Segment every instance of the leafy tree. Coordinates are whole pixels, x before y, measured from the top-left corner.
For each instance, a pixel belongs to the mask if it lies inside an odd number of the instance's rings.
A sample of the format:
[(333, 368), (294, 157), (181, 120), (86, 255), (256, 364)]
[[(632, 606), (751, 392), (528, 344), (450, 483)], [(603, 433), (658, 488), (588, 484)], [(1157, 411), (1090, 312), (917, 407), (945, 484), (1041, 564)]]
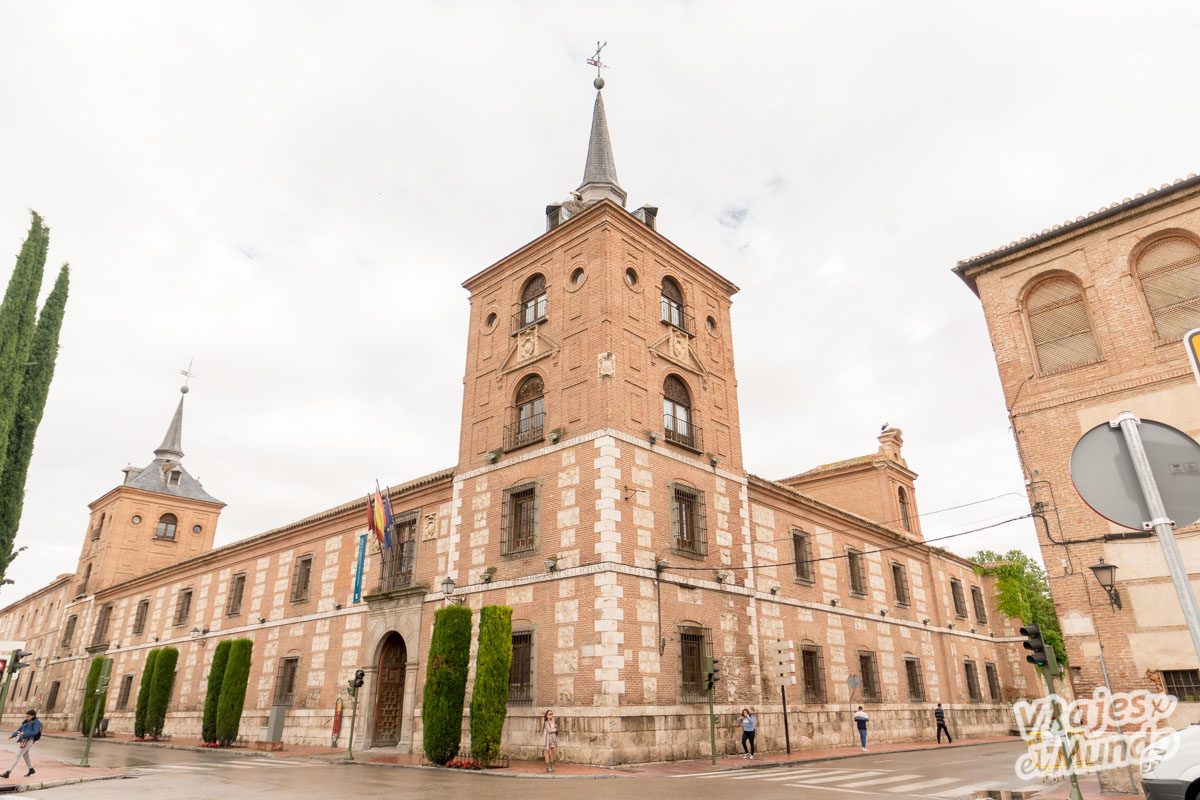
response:
[(167, 710), (173, 688), (178, 657), (178, 649), (171, 647), (167, 647), (160, 650), (154, 664), (154, 671), (150, 686), (150, 692), (145, 721), (147, 734), (156, 739), (162, 735), (166, 719)]
[(86, 734), (90, 725), (92, 725), (97, 716), (102, 716), (104, 712), (104, 704), (101, 697), (97, 696), (96, 691), (105, 660), (104, 656), (95, 656), (91, 662), (85, 683), (85, 693), (83, 698), (82, 711), (80, 721), (80, 731)]
[(64, 265), (37, 321), (17, 403), (16, 413), (9, 435), (6, 461), (0, 469), (0, 580), (13, 559), (13, 548), (22, 513), (26, 479), (32, 455), (35, 436), (41, 421), (55, 368), (59, 337), (69, 285), (69, 268)]
[(135, 723), (134, 732), (136, 737), (140, 739), (145, 737), (147, 733), (147, 714), (155, 663), (161, 650), (153, 649), (147, 654), (140, 680), (139, 691), (135, 706)]
[(480, 614), (475, 680), (473, 688), (470, 711), (471, 749), (474, 757), (488, 763), (494, 761), (499, 754), (503, 727), (507, 712), (508, 691), (512, 657), (512, 608), (497, 605), (482, 607)]
[(427, 665), (427, 672), (423, 698), (423, 746), (427, 759), (436, 764), (443, 765), (456, 756), (461, 742), (462, 718), (469, 661), (472, 611), (462, 606), (452, 605), (440, 609), (436, 612)]
[(216, 721), (216, 739), (222, 746), (228, 746), (235, 742), (238, 735), (251, 665), (253, 642), (249, 639), (239, 639), (232, 642), (229, 651), (228, 660), (222, 681)]
[(49, 240), (49, 232), (39, 215), (33, 212), (29, 232), (19, 253), (3, 299), (0, 303), (0, 465), (5, 465), (11, 429), (17, 413), (17, 407), (35, 327), (36, 302), (41, 286)]
[(217, 742), (217, 722), (218, 704), (228, 660), (229, 653), (233, 640), (223, 640), (216, 645), (209, 674), (202, 721), (202, 740), (206, 743), (212, 744)]
[(1045, 571), (1035, 559), (1022, 551), (1014, 549), (1002, 554), (987, 549), (977, 553), (969, 559), (978, 565), (974, 570), (981, 575), (995, 575), (997, 579), (998, 608), (1002, 613), (1026, 623), (1035, 623), (1040, 626), (1043, 639), (1048, 646), (1052, 646), (1059, 663), (1065, 666), (1068, 661), (1057, 614), (1052, 600)]

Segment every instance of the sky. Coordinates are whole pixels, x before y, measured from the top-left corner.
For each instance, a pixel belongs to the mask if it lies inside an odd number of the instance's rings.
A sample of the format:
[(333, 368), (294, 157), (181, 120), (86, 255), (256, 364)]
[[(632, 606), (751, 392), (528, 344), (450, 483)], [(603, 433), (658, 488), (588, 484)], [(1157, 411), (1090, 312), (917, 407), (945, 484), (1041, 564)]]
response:
[[(0, 601), (8, 603), (75, 567), (92, 502), (122, 480), (121, 466), (148, 464), (176, 405), (182, 370), (195, 360), (184, 422), (184, 465), (226, 504), (216, 542), (229, 543), (360, 496), (377, 480), (394, 485), (456, 462), (468, 313), (462, 281), (544, 232), (544, 205), (565, 199), (582, 177), (593, 98), (591, 56), (597, 39), (608, 41), (605, 99), (618, 172), (631, 207), (658, 204), (660, 232), (740, 286), (732, 317), (745, 462), (753, 474), (775, 478), (875, 450), (883, 423), (902, 428), (927, 539), (949, 536), (1029, 512), (980, 304), (950, 269), (961, 260), (1198, 170), (1200, 6), (1193, 3), (820, 3), (266, 2), (247, 3), (6, 2), (0, 8), (0, 277), (6, 277), (35, 208), (52, 228), (49, 272), (70, 261), (72, 282), (56, 376), (36, 445), (16, 559)], [(1026, 520), (938, 541), (955, 552), (1038, 548)]]

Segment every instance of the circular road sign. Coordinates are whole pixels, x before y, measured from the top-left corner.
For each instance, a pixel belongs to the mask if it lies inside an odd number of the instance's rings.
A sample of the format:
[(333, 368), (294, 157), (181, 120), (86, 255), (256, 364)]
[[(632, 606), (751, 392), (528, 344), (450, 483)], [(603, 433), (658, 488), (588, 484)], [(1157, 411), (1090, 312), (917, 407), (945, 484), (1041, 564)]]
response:
[(859, 688), (861, 684), (860, 678), (856, 675), (849, 675), (847, 679), (847, 684), (851, 690), (855, 690)]
[[(1118, 525), (1140, 531), (1151, 518), (1121, 429), (1106, 422), (1087, 432), (1075, 446), (1070, 463), (1070, 473), (1076, 489), (1082, 498), (1095, 512)], [(1188, 526), (1200, 519), (1200, 445), (1184, 432), (1163, 423), (1143, 419), (1137, 427), (1168, 517), (1180, 528)]]

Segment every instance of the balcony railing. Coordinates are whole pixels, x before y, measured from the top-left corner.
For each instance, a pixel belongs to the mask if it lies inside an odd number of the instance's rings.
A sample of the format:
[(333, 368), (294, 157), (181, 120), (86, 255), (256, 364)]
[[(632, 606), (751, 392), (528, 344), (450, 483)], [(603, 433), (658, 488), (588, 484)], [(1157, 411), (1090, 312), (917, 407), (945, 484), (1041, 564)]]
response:
[(380, 589), (385, 592), (409, 587), (412, 583), (413, 573), (415, 543), (411, 541), (396, 543), (392, 548), (383, 548), (382, 553), (382, 563)]
[(690, 335), (694, 335), (695, 329), (694, 318), (678, 305), (664, 297), (660, 302), (661, 319), (663, 323), (682, 330)]
[(521, 331), (545, 320), (547, 316), (547, 299), (544, 296), (524, 303), (518, 312), (513, 315), (512, 322), (512, 334), (515, 335)]
[(545, 413), (530, 416), (506, 427), (504, 437), (504, 449), (508, 451), (513, 450), (543, 441), (545, 437), (544, 421)]
[(684, 419), (668, 414), (664, 414), (664, 438), (669, 442), (679, 445), (697, 452), (701, 452), (703, 448), (702, 441), (702, 432), (692, 419)]

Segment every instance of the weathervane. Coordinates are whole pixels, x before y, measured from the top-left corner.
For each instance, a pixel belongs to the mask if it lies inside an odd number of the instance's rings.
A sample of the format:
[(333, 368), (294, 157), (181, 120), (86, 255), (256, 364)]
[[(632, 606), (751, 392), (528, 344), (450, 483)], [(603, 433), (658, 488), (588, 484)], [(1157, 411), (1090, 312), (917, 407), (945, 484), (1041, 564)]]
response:
[(604, 85), (604, 81), (601, 75), (601, 69), (609, 67), (601, 61), (601, 52), (607, 46), (607, 42), (603, 42), (597, 41), (597, 46), (594, 55), (586, 60), (587, 65), (588, 64), (597, 68), (597, 76), (594, 81), (594, 85), (597, 90), (602, 89)]
[(179, 373), (185, 377), (184, 385), (181, 388), (181, 393), (186, 394), (189, 390), (188, 383), (192, 377), (197, 377), (191, 371), (195, 359), (190, 359), (188, 367)]

